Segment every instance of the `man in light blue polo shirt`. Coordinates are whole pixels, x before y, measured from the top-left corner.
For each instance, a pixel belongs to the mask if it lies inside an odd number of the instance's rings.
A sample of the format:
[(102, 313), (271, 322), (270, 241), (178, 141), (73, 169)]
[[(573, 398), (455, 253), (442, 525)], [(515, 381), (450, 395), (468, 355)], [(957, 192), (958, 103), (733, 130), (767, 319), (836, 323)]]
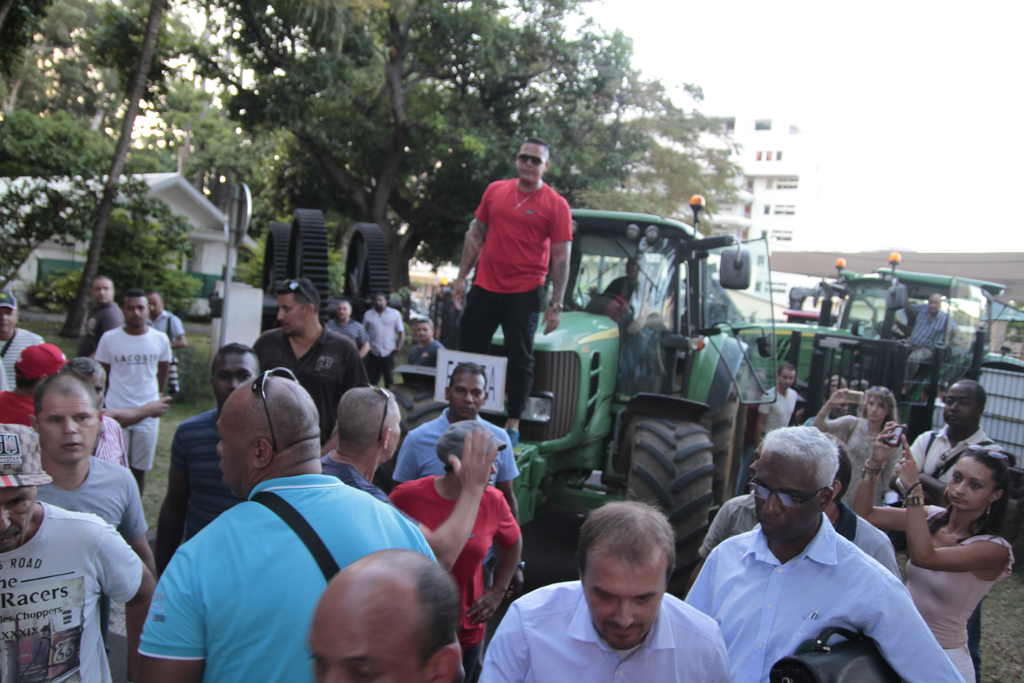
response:
[(178, 549), (161, 578), (147, 619), (139, 651), (143, 660), (143, 679), (149, 683), (209, 681), (313, 681), (313, 668), (305, 638), (317, 602), (326, 584), (323, 572), (302, 539), (273, 511), (251, 498), (259, 492), (272, 492), (292, 506), (322, 541), (333, 560), (342, 568), (370, 553), (393, 548), (413, 550), (433, 559), (433, 553), (417, 527), (394, 509), (320, 471), (319, 413), (311, 397), (298, 383), (274, 374), (289, 371), (277, 369), (263, 373), (252, 385), (242, 385), (229, 396), (218, 418), (219, 450), (225, 482), (234, 494), (247, 500), (226, 511)]
[(456, 365), (449, 379), (449, 385), (444, 392), (449, 407), (438, 417), (415, 428), (408, 433), (400, 448), (392, 477), (397, 484), (431, 475), (444, 476), (444, 467), (436, 454), (436, 445), (441, 436), (452, 423), (467, 420), (474, 420), (491, 430), (504, 447), (499, 450), (494, 484), (504, 495), (514, 515), (518, 517), (518, 508), (511, 483), (519, 474), (508, 433), (500, 427), (480, 418), (479, 413), (487, 398), (486, 373), (482, 366), (469, 362)]

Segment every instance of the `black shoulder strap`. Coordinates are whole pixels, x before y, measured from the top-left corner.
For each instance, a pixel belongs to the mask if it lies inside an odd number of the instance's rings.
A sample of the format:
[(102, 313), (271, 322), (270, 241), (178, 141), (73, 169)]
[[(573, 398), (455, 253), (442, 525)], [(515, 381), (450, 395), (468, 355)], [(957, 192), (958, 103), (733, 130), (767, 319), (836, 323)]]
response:
[(17, 331), (15, 328), (15, 331), (0, 351), (0, 357), (5, 357), (7, 352), (15, 338)]
[(328, 583), (334, 575), (338, 573), (339, 567), (320, 537), (296, 509), (281, 497), (271, 491), (260, 491), (250, 499), (262, 504), (278, 515), (299, 537), (309, 550)]

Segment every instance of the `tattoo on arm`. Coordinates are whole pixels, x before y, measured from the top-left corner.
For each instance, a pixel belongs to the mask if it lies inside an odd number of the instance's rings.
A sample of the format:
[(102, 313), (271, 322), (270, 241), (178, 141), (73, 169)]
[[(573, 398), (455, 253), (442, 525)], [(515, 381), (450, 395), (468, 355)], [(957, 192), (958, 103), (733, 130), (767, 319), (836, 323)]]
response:
[(559, 303), (563, 302), (567, 283), (571, 249), (571, 242), (565, 242), (552, 245), (551, 254), (551, 267), (553, 290), (552, 297), (552, 301)]
[(486, 224), (474, 218), (471, 222), (465, 238), (458, 276), (461, 279), (467, 277), (469, 272), (475, 265), (486, 238), (487, 228)]

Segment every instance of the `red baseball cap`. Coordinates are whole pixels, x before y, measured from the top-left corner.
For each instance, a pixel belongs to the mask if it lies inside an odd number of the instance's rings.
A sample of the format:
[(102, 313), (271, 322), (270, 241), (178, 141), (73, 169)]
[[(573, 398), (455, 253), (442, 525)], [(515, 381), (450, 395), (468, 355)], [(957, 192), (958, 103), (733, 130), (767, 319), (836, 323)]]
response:
[(29, 380), (36, 380), (55, 374), (66, 364), (67, 360), (60, 348), (53, 344), (45, 343), (26, 347), (21, 353), (20, 359), (15, 364), (16, 373)]

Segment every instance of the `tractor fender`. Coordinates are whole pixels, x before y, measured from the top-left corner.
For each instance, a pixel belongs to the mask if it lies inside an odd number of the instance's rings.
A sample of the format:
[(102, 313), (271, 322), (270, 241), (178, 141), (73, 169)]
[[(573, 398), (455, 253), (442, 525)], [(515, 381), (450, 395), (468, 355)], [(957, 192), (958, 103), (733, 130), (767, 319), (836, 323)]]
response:
[(733, 391), (734, 379), (739, 372), (743, 359), (743, 349), (739, 341), (731, 336), (720, 335), (715, 339), (707, 343), (705, 347), (694, 355), (688, 382), (687, 393), (696, 399), (702, 399), (712, 413), (718, 413), (728, 402)]
[(647, 417), (674, 420), (684, 420), (699, 423), (710, 407), (706, 404), (701, 402), (679, 397), (652, 393), (638, 393), (631, 398), (624, 409), (617, 416), (615, 441), (619, 443), (621, 427), (628, 424), (634, 419), (640, 417)]

